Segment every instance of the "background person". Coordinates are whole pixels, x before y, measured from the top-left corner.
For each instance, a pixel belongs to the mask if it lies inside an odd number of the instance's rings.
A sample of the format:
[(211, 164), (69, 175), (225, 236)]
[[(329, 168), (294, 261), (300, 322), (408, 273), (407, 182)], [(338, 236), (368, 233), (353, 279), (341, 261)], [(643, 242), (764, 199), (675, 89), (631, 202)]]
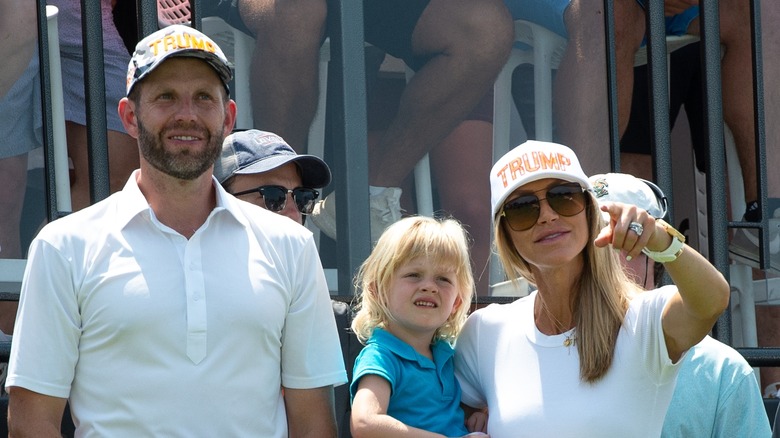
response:
[[(636, 206), (618, 203), (599, 207), (591, 192), (592, 188), (571, 148), (552, 143), (527, 141), (499, 159), (490, 175), (497, 252), (511, 280), (521, 276), (537, 286), (537, 291), (508, 305), (491, 305), (470, 315), (458, 339), (455, 361), (456, 373), (463, 389), (463, 402), (470, 407), (490, 411), (488, 431), (493, 438), (514, 437), (520, 429), (526, 436), (659, 436), (673, 391), (680, 360), (688, 349), (703, 339), (728, 303), (730, 287), (721, 274), (702, 256), (683, 243), (680, 233)], [(663, 261), (675, 284), (645, 293), (625, 275), (617, 256), (621, 249), (632, 259), (644, 251), (657, 261)], [(605, 210), (611, 218), (606, 226), (600, 214)]]
[[(22, 248), (21, 221), (26, 192), (29, 152), (43, 145), (42, 116), (40, 89), (39, 60), (37, 50), (37, 18), (35, 2), (23, 0), (0, 1), (0, 57), (4, 64), (0, 71), (0, 138), (5, 139), (0, 147), (0, 230), (0, 259), (21, 259), (27, 250)], [(5, 333), (12, 333), (18, 303), (11, 301), (1, 301), (0, 306), (0, 330)]]
[(222, 153), (215, 164), (214, 175), (228, 192), (246, 201), (288, 217), (300, 224), (304, 223), (306, 215), (310, 214), (319, 194), (318, 190), (328, 185), (331, 180), (331, 171), (324, 161), (314, 155), (299, 155), (280, 137), (273, 133), (256, 130), (247, 130), (233, 133), (227, 136), (223, 143)]
[[(363, 0), (365, 38), (367, 42), (406, 62), (416, 72), (403, 91), (398, 109), (381, 137), (369, 145), (370, 214), (372, 241), (376, 241), (383, 230), (401, 217), (401, 184), (421, 158), (439, 144), (460, 123), (471, 115), (490, 88), (509, 55), (513, 38), (513, 28), (510, 16), (501, 0), (427, 0), (396, 2), (380, 0)], [(323, 0), (307, 0), (292, 2), (284, 0), (244, 0), (240, 2), (203, 2), (202, 16), (219, 16), (230, 24), (254, 37), (256, 42), (250, 73), (254, 127), (274, 132), (284, 138), (298, 151), (305, 151), (310, 126), (316, 111), (318, 99), (319, 50), (326, 34), (327, 2)], [(317, 204), (310, 219), (327, 235), (336, 239), (335, 195), (331, 195)], [(459, 193), (455, 186), (441, 188)], [(481, 176), (469, 169), (476, 180)]]
[[(77, 210), (90, 205), (89, 172), (85, 81), (81, 13), (81, 2), (77, 0), (50, 0), (47, 2), (59, 8), (58, 22), (67, 143), (69, 156), (72, 161), (71, 185), (73, 210)], [(139, 164), (138, 152), (136, 142), (126, 131), (116, 110), (119, 101), (123, 98), (126, 85), (126, 67), (130, 59), (130, 54), (115, 25), (113, 15), (113, 9), (117, 0), (100, 0), (102, 25), (105, 91), (105, 113), (108, 130), (107, 135), (109, 150), (109, 177), (110, 189), (112, 193), (121, 189), (133, 170), (137, 169)]]
[[(691, 348), (682, 360), (673, 396), (667, 411), (661, 436), (669, 438), (687, 436), (712, 437), (767, 437), (772, 434), (759, 387), (753, 369), (739, 352), (707, 335), (703, 340)], [(666, 216), (666, 199), (662, 191), (654, 183), (621, 173), (592, 175), (589, 179), (594, 189), (594, 194), (599, 204), (610, 202), (620, 202), (634, 205), (645, 210), (654, 217), (661, 219)], [(626, 271), (646, 290), (655, 289), (655, 263), (643, 253), (628, 262), (621, 256)]]
[(311, 234), (287, 219), (231, 197), (214, 181), (212, 170), (226, 134), (234, 127), (236, 104), (228, 98), (231, 72), (223, 52), (206, 36), (187, 26), (174, 26), (153, 33), (139, 43), (128, 67), (127, 98), (120, 100), (119, 113), (128, 132), (138, 139), (142, 167), (131, 176), (124, 189), (95, 205), (48, 224), (32, 243), (20, 300), (19, 322), (15, 328), (7, 386), (9, 390), (9, 429), (12, 436), (58, 436), (65, 403), (69, 401), (77, 436), (193, 436), (336, 437), (336, 428), (332, 405), (332, 386), (347, 381), (326, 284)]

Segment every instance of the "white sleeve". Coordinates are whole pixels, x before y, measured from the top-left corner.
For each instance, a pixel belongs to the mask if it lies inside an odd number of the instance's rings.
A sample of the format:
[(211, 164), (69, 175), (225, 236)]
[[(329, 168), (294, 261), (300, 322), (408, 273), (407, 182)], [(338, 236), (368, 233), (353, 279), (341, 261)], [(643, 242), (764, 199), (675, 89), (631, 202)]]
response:
[(462, 402), (474, 408), (482, 408), (487, 406), (486, 398), (481, 389), (483, 386), (479, 378), (480, 374), (479, 369), (480, 361), (479, 340), (479, 336), (481, 317), (480, 311), (476, 311), (468, 317), (466, 322), (460, 333), (456, 343), (454, 360), (455, 366), (455, 373), (462, 390)]
[(282, 335), (282, 383), (284, 387), (302, 389), (347, 383), (347, 377), (326, 280), (313, 239), (309, 237), (301, 252), (290, 260), (292, 267), (292, 296)]
[(81, 320), (72, 270), (73, 265), (82, 262), (66, 256), (48, 242), (36, 238), (31, 245), (23, 281), (9, 364), (9, 370), (6, 386), (19, 386), (42, 394), (64, 398), (69, 396), (71, 383), (74, 377), (78, 354)]

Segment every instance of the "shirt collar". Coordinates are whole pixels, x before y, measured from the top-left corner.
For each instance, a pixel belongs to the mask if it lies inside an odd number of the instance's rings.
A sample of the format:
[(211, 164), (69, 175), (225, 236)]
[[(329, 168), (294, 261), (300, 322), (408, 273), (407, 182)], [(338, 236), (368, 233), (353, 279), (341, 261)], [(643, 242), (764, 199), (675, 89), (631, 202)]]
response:
[[(151, 209), (145, 197), (138, 186), (136, 178), (140, 170), (136, 169), (132, 174), (121, 191), (112, 196), (117, 196), (119, 225), (123, 228), (136, 217), (144, 213), (151, 214)], [(212, 183), (216, 190), (216, 205), (210, 216), (218, 213), (224, 210), (234, 218), (237, 222), (246, 227), (248, 224), (245, 215), (240, 213), (239, 201), (233, 196), (228, 194), (212, 174)]]
[[(391, 333), (381, 328), (377, 327), (373, 331), (372, 335), (367, 342), (367, 344), (376, 343), (382, 345), (398, 356), (408, 360), (418, 362), (421, 366), (428, 367), (432, 367), (431, 361), (416, 352), (413, 347), (400, 339)], [(443, 340), (438, 340), (431, 346), (435, 364), (440, 367), (451, 357), (454, 355), (454, 350), (450, 344)]]

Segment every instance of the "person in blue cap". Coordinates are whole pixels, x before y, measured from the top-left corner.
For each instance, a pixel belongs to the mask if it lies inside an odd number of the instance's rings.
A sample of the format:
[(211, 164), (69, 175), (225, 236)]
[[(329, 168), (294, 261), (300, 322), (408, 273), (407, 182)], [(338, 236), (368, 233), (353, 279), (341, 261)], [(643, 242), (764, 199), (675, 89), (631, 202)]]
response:
[(319, 195), (318, 189), (325, 187), (331, 182), (331, 172), (324, 160), (312, 155), (298, 155), (283, 138), (273, 133), (257, 130), (236, 131), (225, 138), (221, 154), (214, 167), (214, 175), (228, 192), (241, 199), (290, 218), (300, 224), (304, 223), (306, 215), (310, 214)]

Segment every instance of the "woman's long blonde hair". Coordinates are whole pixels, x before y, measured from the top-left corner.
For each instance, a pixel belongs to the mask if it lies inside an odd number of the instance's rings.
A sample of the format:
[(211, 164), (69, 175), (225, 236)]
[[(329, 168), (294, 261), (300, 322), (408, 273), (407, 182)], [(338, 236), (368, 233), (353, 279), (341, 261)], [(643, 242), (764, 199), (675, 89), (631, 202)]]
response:
[(361, 266), (355, 280), (355, 286), (359, 294), (359, 304), (351, 326), (360, 341), (364, 344), (371, 335), (376, 327), (385, 327), (393, 318), (388, 309), (388, 294), (393, 275), (401, 266), (419, 257), (430, 257), (433, 264), (455, 266), (460, 304), (444, 324), (436, 330), (432, 343), (440, 339), (453, 342), (459, 333), (467, 316), (474, 291), (474, 281), (470, 263), (468, 237), (461, 224), (455, 219), (437, 219), (419, 216), (405, 218), (395, 223), (385, 230), (372, 252)]
[[(616, 341), (631, 299), (639, 290), (638, 286), (626, 275), (617, 253), (609, 245), (602, 248), (596, 247), (593, 242), (605, 224), (602, 219), (596, 200), (590, 192), (586, 191), (586, 216), (589, 229), (589, 237), (583, 252), (583, 271), (579, 279), (578, 292), (572, 296), (571, 307), (577, 334), (576, 343), (580, 359), (580, 377), (583, 382), (594, 383), (600, 380), (609, 369), (613, 360)], [(530, 265), (519, 253), (512, 242), (508, 227), (499, 215), (494, 223), (496, 250), (509, 279), (525, 278), (531, 283), (536, 284)]]

